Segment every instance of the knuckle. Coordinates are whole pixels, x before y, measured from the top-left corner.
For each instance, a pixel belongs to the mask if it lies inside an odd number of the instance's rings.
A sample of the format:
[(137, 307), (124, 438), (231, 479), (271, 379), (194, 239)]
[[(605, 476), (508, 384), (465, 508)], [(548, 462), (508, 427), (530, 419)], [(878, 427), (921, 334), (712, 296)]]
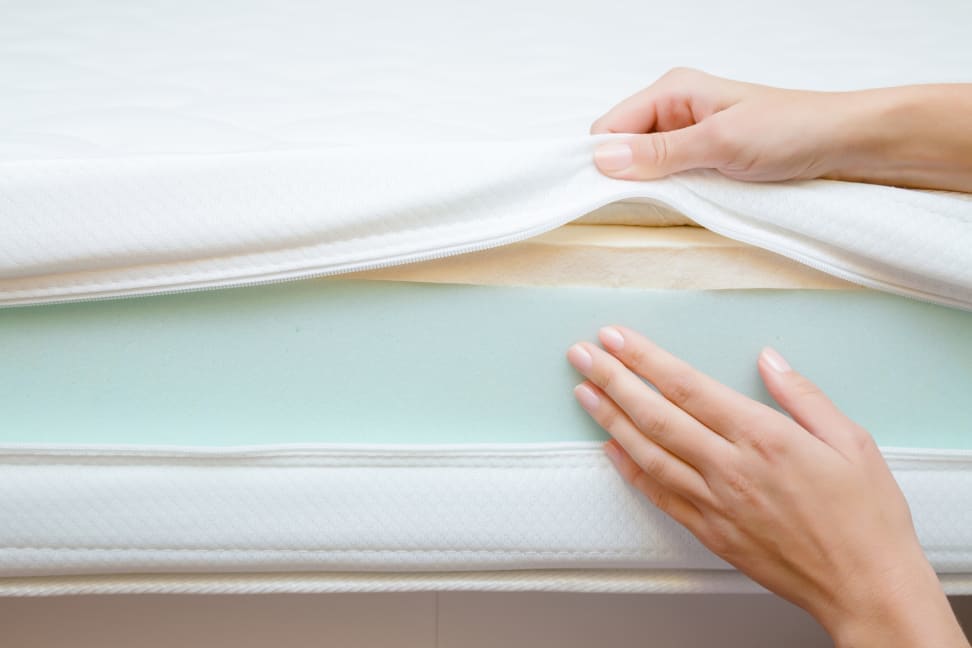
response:
[(746, 442), (754, 452), (766, 459), (773, 460), (779, 457), (785, 453), (787, 446), (786, 440), (781, 435), (764, 431), (750, 431), (746, 438)]
[(652, 407), (642, 399), (636, 405), (630, 406), (629, 411), (631, 419), (640, 430), (645, 434), (649, 436), (654, 427), (659, 416), (657, 409)]
[(727, 521), (720, 519), (709, 519), (704, 531), (700, 535), (699, 539), (714, 553), (724, 558), (732, 554), (734, 546), (732, 529), (730, 525)]
[[(638, 371), (644, 373), (650, 365), (650, 353), (648, 348), (641, 342), (630, 345), (626, 344), (623, 350), (623, 355), (626, 364)], [(626, 336), (629, 340), (631, 336)]]
[(644, 473), (651, 476), (655, 481), (663, 481), (667, 475), (670, 463), (665, 456), (660, 452), (655, 450), (642, 453), (638, 458), (638, 463)]
[(808, 379), (802, 376), (796, 375), (787, 387), (791, 398), (803, 400), (804, 399), (814, 399), (823, 397), (821, 390), (812, 382)]
[(872, 453), (880, 453), (880, 450), (872, 435), (865, 429), (857, 424), (853, 424), (851, 428), (851, 435), (855, 447), (861, 454)]
[(735, 500), (751, 501), (755, 499), (755, 494), (753, 482), (741, 471), (737, 470), (733, 470), (724, 475), (724, 482), (729, 492)]
[(664, 166), (670, 157), (670, 152), (668, 138), (665, 133), (655, 133), (647, 138), (648, 152), (649, 159), (659, 166)]
[(612, 407), (610, 408), (604, 408), (598, 418), (598, 423), (605, 429), (611, 431), (616, 430), (620, 421), (620, 414), (617, 409)]
[(626, 480), (633, 486), (648, 497), (650, 492), (656, 487), (642, 470), (635, 470), (626, 476)]
[(663, 74), (662, 79), (671, 80), (676, 80), (680, 81), (695, 77), (700, 74), (699, 70), (690, 67), (682, 66), (678, 66), (671, 68)]
[(680, 406), (691, 401), (695, 396), (697, 392), (697, 386), (696, 381), (691, 375), (686, 372), (680, 372), (672, 375), (664, 382), (666, 397), (672, 402)]
[(604, 369), (598, 373), (596, 383), (603, 391), (608, 392), (611, 390), (616, 381), (617, 376), (615, 369), (609, 367)]
[(671, 494), (646, 478), (642, 477), (638, 485), (638, 489), (643, 493), (655, 507), (664, 512), (669, 512), (671, 508), (672, 500)]
[(662, 411), (654, 410), (650, 414), (646, 415), (639, 419), (638, 426), (644, 435), (652, 439), (664, 439), (671, 428), (671, 424), (670, 415)]
[(619, 472), (624, 481), (633, 486), (637, 487), (642, 478), (642, 473), (639, 467), (632, 461), (624, 463), (619, 470)]

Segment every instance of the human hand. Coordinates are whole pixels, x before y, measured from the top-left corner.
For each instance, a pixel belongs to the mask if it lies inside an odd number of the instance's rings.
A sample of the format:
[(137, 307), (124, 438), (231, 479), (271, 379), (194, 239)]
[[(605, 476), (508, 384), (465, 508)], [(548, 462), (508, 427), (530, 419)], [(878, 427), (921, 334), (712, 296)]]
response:
[(824, 178), (972, 192), (972, 84), (914, 86), (850, 92), (817, 92), (782, 89), (719, 78), (696, 70), (676, 68), (645, 89), (620, 103), (593, 124), (591, 133), (635, 133), (627, 142), (602, 144), (595, 152), (595, 163), (605, 175), (628, 180), (654, 179), (690, 169), (709, 168), (735, 180), (758, 181)]
[[(711, 379), (628, 328), (605, 327), (598, 336), (606, 351), (588, 342), (575, 345), (567, 352), (570, 363), (588, 379), (574, 390), (579, 403), (614, 437), (604, 448), (624, 478), (670, 516), (688, 528), (705, 546), (770, 590), (806, 609), (828, 630), (838, 646), (968, 646), (938, 582), (919, 545), (905, 499), (871, 436), (839, 411), (815, 385), (791, 369), (777, 352), (765, 349), (757, 365), (768, 390), (792, 419)], [(648, 380), (659, 392), (654, 391), (638, 377)]]

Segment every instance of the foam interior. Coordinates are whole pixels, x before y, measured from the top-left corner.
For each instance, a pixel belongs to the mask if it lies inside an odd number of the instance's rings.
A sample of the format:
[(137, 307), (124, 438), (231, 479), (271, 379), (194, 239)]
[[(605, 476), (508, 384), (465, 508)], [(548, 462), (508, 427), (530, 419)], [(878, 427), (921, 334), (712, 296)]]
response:
[(572, 341), (593, 338), (599, 325), (616, 322), (637, 328), (721, 380), (754, 397), (768, 399), (756, 373), (755, 358), (762, 345), (774, 345), (888, 447), (972, 448), (972, 401), (966, 392), (972, 381), (972, 314), (867, 291), (661, 291), (626, 289), (473, 286), (328, 279), (157, 297), (0, 310), (0, 442), (104, 443), (214, 445), (326, 442), (439, 443), (573, 441), (603, 437), (572, 399), (571, 388), (579, 380), (563, 357)]

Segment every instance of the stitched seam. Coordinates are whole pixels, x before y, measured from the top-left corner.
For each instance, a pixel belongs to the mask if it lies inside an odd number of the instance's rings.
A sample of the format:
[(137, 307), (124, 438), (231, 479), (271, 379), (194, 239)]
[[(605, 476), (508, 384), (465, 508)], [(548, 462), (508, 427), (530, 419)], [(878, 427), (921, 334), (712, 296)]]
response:
[[(360, 549), (338, 548), (331, 549), (265, 548), (227, 548), (155, 547), (151, 546), (127, 547), (87, 546), (43, 546), (15, 545), (13, 546), (0, 546), (0, 551), (86, 552), (130, 553), (147, 551), (169, 553), (269, 554), (273, 553), (288, 554), (423, 554), (484, 554), (574, 556), (661, 556), (661, 552), (642, 549), (622, 550), (564, 550), (520, 549), (478, 549), (474, 548), (462, 549), (434, 548), (399, 549)], [(932, 546), (925, 549), (942, 555), (964, 557), (972, 554), (969, 550), (963, 549), (953, 550)]]
[(173, 553), (219, 553), (223, 554), (238, 553), (250, 554), (255, 553), (311, 554), (312, 555), (333, 553), (338, 554), (356, 553), (369, 554), (406, 554), (429, 553), (462, 554), (508, 554), (541, 555), (654, 555), (657, 553), (638, 549), (630, 550), (591, 550), (495, 549), (464, 549), (432, 548), (400, 549), (361, 549), (339, 548), (332, 549), (264, 548), (221, 548), (161, 547), (145, 546), (133, 547), (85, 546), (48, 546), (13, 545), (0, 547), (0, 551), (39, 551), (72, 552), (92, 551), (97, 552), (124, 552), (128, 553), (146, 551)]
[(594, 456), (574, 460), (557, 457), (548, 459), (544, 458), (505, 459), (499, 457), (494, 460), (473, 459), (465, 460), (460, 458), (439, 460), (430, 458), (376, 460), (375, 458), (337, 457), (329, 459), (282, 462), (241, 461), (237, 458), (192, 458), (164, 460), (149, 458), (143, 461), (131, 458), (114, 461), (97, 458), (90, 461), (73, 459), (34, 461), (3, 461), (0, 466), (16, 467), (74, 466), (129, 467), (133, 466), (156, 467), (190, 467), (282, 469), (300, 467), (369, 468), (396, 467), (448, 467), (481, 468), (513, 467), (534, 470), (568, 467), (577, 468), (592, 468), (604, 465), (604, 457)]

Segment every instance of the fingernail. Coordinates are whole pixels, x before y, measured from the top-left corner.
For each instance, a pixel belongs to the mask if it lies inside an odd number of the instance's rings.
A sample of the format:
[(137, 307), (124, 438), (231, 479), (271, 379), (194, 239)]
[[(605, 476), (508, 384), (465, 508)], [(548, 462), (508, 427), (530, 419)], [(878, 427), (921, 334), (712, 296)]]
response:
[(599, 338), (605, 347), (611, 351), (618, 352), (622, 350), (624, 345), (624, 339), (619, 330), (613, 327), (605, 327), (599, 330)]
[(771, 348), (768, 347), (763, 349), (762, 354), (767, 364), (775, 371), (779, 373), (785, 373), (791, 371), (791, 367), (783, 357), (778, 352)]
[(603, 445), (604, 451), (616, 468), (621, 468), (622, 457), (619, 449), (612, 440)]
[(575, 387), (574, 392), (575, 396), (584, 409), (589, 412), (593, 412), (598, 407), (600, 400), (593, 390), (591, 390), (587, 385), (582, 384)]
[(586, 374), (591, 370), (593, 360), (589, 352), (580, 345), (575, 345), (569, 349), (567, 356), (569, 361), (579, 372)]
[(608, 172), (615, 172), (623, 170), (631, 166), (633, 159), (633, 154), (630, 145), (622, 143), (603, 144), (595, 149), (594, 156), (595, 163), (599, 169)]

